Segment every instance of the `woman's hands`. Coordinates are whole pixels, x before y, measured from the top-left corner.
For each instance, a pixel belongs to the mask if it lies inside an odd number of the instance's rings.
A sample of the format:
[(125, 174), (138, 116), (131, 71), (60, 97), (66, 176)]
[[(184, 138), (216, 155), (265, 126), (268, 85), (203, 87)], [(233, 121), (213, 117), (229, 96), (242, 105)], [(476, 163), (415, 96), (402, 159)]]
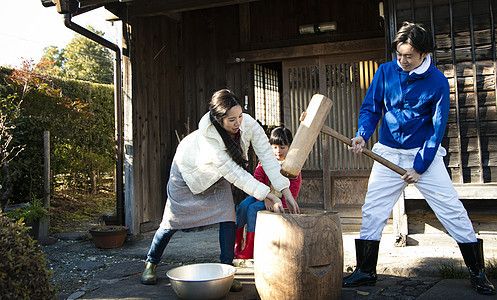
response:
[(284, 213), (284, 209), (280, 198), (276, 197), (274, 194), (270, 193), (269, 193), (264, 200), (264, 203), (267, 210), (272, 211), (278, 213)]
[[(284, 213), (284, 210), (281, 199), (271, 193), (270, 192), (264, 200), (264, 203), (267, 210), (279, 213)], [(286, 203), (290, 213), (296, 213), (294, 214), (300, 213), (300, 209), (299, 207), (288, 188), (285, 188), (282, 192), (282, 193), (285, 198)]]
[(291, 192), (289, 188), (286, 188), (281, 191), (285, 199), (285, 201), (289, 210), (290, 214), (291, 213), (297, 214), (300, 213), (300, 209)]
[(272, 200), (268, 199), (270, 198), (266, 198), (262, 201), (264, 201), (264, 203), (266, 210), (271, 211), (273, 211), (273, 204)]

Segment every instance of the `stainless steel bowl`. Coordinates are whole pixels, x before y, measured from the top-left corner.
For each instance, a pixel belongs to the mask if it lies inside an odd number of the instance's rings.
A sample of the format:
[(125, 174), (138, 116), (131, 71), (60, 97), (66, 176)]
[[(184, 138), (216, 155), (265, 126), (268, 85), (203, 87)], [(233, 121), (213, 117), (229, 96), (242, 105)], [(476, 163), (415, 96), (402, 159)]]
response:
[(193, 299), (220, 299), (227, 295), (234, 279), (236, 268), (230, 265), (218, 263), (203, 263), (199, 264), (195, 264), (178, 267), (170, 270), (166, 274), (170, 281), (174, 291), (179, 298), (192, 300)]

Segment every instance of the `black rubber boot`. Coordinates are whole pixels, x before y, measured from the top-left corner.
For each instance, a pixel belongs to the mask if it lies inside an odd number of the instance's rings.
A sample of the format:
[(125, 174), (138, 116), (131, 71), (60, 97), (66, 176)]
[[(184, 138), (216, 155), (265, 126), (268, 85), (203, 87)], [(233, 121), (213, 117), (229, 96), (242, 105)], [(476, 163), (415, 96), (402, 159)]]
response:
[(353, 273), (343, 278), (342, 285), (344, 287), (354, 287), (364, 285), (373, 285), (377, 282), (377, 277), (376, 270), (379, 246), (380, 241), (367, 240), (355, 239), (356, 251), (356, 257), (357, 265)]
[(492, 295), (497, 294), (493, 285), (487, 278), (484, 272), (483, 240), (478, 238), (476, 243), (458, 243), (459, 246), (466, 265), (469, 269), (470, 281), (473, 288), (479, 293), (485, 295)]
[(234, 279), (230, 289), (230, 292), (238, 292), (242, 291), (243, 287), (242, 283), (239, 281), (235, 279)]
[(153, 263), (149, 262), (146, 262), (146, 267), (141, 277), (141, 283), (145, 285), (155, 285), (157, 282), (156, 269), (157, 265)]

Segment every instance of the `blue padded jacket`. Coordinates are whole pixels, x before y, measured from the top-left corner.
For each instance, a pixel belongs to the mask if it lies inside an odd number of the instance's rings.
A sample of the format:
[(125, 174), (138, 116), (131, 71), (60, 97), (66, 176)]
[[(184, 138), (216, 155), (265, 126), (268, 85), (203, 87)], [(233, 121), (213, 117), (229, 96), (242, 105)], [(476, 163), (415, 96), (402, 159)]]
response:
[(427, 70), (421, 74), (404, 72), (398, 65), (396, 60), (381, 65), (375, 74), (360, 110), (357, 136), (361, 136), (367, 141), (373, 133), (380, 119), (382, 119), (379, 135), (379, 143), (393, 148), (408, 149), (420, 147), (415, 157), (413, 167), (415, 171), (421, 174), (427, 170), (434, 158), (444, 135), (448, 117), (450, 104), (448, 79), (431, 63)]

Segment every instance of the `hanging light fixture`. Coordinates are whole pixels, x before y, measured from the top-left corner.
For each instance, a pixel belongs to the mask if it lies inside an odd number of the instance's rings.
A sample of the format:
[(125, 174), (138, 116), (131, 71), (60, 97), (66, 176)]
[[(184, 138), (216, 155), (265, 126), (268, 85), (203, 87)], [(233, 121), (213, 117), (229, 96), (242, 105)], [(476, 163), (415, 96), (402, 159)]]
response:
[(334, 20), (333, 22), (326, 22), (315, 24), (311, 24), (303, 25), (299, 26), (299, 33), (302, 34), (310, 34), (328, 32), (335, 31), (337, 28), (337, 24)]

